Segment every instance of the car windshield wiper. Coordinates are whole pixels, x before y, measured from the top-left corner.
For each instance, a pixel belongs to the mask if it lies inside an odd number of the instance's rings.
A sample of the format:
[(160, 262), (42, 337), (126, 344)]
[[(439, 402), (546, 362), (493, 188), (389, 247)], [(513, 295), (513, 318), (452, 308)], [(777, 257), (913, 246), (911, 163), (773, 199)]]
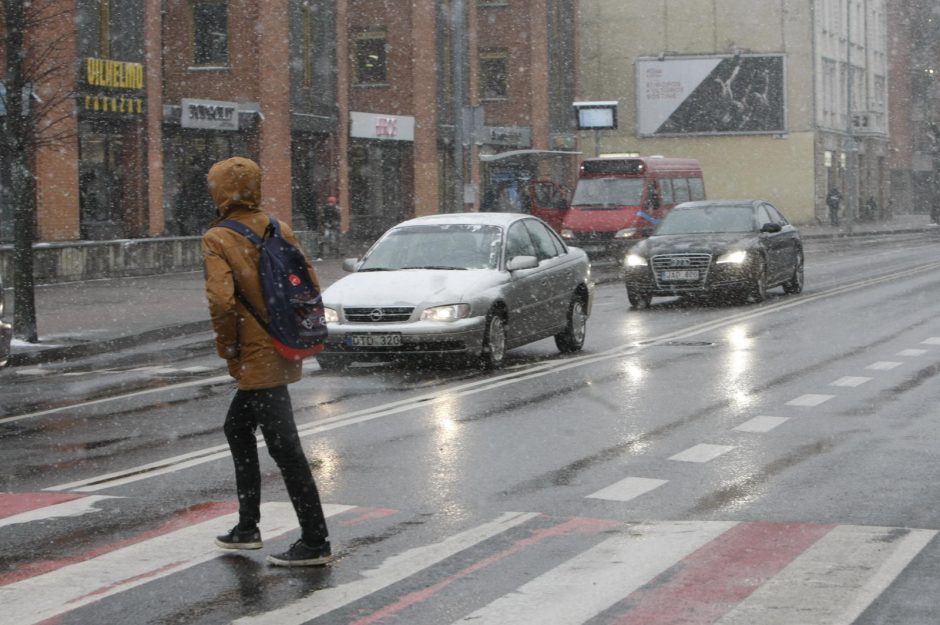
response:
[(367, 268), (362, 268), (357, 271), (360, 272), (367, 272), (388, 271), (393, 271), (396, 269), (384, 267), (369, 267)]
[(466, 270), (468, 269), (465, 267), (447, 266), (441, 265), (429, 265), (425, 266), (413, 266), (403, 267), (403, 269), (418, 269), (441, 270)]

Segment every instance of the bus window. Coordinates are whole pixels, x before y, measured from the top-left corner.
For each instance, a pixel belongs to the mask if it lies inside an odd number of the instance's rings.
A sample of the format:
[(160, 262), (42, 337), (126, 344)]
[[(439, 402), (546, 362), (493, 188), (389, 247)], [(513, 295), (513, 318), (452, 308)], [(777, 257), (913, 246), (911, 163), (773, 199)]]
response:
[(677, 204), (684, 202), (689, 201), (690, 197), (687, 181), (685, 178), (673, 178), (674, 199)]
[(660, 178), (660, 185), (661, 199), (663, 205), (672, 205), (674, 202), (672, 180), (668, 178)]
[(691, 200), (705, 200), (704, 182), (701, 178), (688, 178)]

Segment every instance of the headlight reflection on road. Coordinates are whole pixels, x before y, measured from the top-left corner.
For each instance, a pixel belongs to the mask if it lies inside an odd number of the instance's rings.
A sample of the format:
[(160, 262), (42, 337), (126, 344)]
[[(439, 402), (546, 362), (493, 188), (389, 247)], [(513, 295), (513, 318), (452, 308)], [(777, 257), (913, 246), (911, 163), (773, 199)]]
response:
[(434, 447), (431, 453), (436, 456), (436, 462), (431, 465), (427, 474), (428, 487), (425, 491), (438, 502), (439, 507), (451, 518), (462, 518), (466, 512), (453, 496), (457, 488), (457, 483), (464, 468), (461, 462), (463, 458), (463, 441), (460, 436), (463, 428), (458, 419), (460, 404), (456, 397), (446, 396), (434, 403), (432, 417), (435, 427), (431, 440)]
[(753, 403), (754, 399), (749, 390), (751, 383), (750, 378), (753, 354), (752, 350), (753, 340), (749, 335), (747, 325), (735, 325), (726, 330), (726, 342), (729, 347), (725, 369), (724, 384), (727, 398), (733, 408), (746, 409)]

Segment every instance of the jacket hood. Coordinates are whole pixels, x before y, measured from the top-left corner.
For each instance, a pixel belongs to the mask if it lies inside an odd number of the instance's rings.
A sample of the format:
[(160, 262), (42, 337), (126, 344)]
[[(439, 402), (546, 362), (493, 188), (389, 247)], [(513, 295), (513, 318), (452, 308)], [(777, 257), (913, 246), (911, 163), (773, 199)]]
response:
[(259, 166), (250, 159), (239, 157), (233, 157), (215, 163), (210, 169), (207, 176), (208, 187), (214, 201), (221, 215), (225, 215), (233, 206), (243, 206), (257, 208), (261, 200), (261, 174)]

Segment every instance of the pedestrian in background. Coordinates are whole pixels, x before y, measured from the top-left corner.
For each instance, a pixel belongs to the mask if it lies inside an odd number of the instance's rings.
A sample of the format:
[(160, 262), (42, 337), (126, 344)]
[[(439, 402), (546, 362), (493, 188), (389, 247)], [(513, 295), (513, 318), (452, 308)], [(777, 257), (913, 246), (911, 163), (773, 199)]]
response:
[[(202, 239), (206, 292), (218, 355), (227, 361), (229, 374), (237, 381), (237, 389), (225, 419), (224, 430), (234, 461), (240, 520), (229, 532), (216, 538), (216, 545), (226, 549), (260, 549), (263, 545), (259, 529), (261, 477), (255, 431), (260, 427), (269, 453), (279, 468), (301, 528), (301, 537), (284, 553), (268, 556), (268, 562), (279, 566), (305, 566), (326, 564), (332, 557), (326, 524), (317, 488), (297, 432), (287, 385), (300, 379), (302, 362), (284, 359), (275, 349), (270, 336), (240, 299), (264, 315), (266, 310), (259, 274), (260, 252), (240, 234), (228, 228), (214, 226), (226, 219), (238, 221), (263, 237), (271, 218), (259, 208), (261, 196), (261, 173), (257, 163), (245, 158), (235, 157), (215, 163), (208, 172), (209, 191), (217, 207), (217, 218)], [(296, 247), (297, 241), (288, 225), (281, 221), (280, 227), (285, 240)], [(312, 280), (320, 288), (314, 268), (307, 264)]]
[(832, 226), (839, 226), (839, 216), (841, 201), (841, 194), (837, 188), (832, 187), (829, 192), (826, 198), (826, 203), (829, 210), (830, 222)]
[(320, 258), (330, 255), (339, 256), (340, 252), (339, 245), (339, 236), (341, 224), (341, 214), (336, 197), (331, 195), (323, 206), (321, 212), (319, 220), (320, 248)]

